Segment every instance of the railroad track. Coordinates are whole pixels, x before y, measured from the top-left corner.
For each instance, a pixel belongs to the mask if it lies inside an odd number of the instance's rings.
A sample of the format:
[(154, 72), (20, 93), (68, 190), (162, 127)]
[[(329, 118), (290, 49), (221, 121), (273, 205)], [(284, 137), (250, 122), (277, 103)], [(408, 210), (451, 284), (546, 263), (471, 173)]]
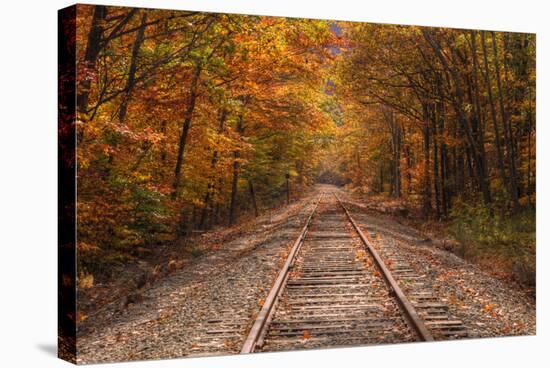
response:
[[(397, 252), (385, 248), (379, 252), (358, 225), (335, 193), (322, 193), (319, 198), (294, 244), (273, 286), (267, 296), (241, 348), (241, 352), (292, 350), (298, 349), (418, 341), (432, 341), (436, 338), (463, 337), (466, 332), (461, 322), (452, 320), (443, 304), (432, 294), (423, 289), (415, 274)], [(410, 300), (403, 290), (402, 286), (414, 297)], [(389, 267), (380, 254), (388, 257)], [(413, 279), (413, 286), (408, 282)]]

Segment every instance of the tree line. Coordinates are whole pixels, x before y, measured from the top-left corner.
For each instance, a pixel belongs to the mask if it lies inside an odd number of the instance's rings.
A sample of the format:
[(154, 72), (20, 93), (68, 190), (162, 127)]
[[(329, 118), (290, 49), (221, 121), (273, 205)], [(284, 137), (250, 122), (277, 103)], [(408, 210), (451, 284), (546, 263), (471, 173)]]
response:
[(338, 92), (342, 110), (348, 124), (341, 132), (341, 138), (347, 142), (338, 153), (342, 160), (343, 171), (354, 187), (376, 192), (386, 192), (395, 197), (404, 197), (420, 203), (426, 216), (442, 219), (449, 216), (454, 200), (480, 201), (489, 209), (497, 208), (508, 213), (515, 213), (523, 206), (533, 204), (535, 199), (535, 139), (536, 135), (535, 112), (535, 36), (531, 34), (386, 25), (346, 23), (342, 25), (347, 44), (337, 66)]
[(322, 90), (328, 71), (326, 64), (333, 56), (328, 47), (335, 42), (335, 35), (325, 21), (99, 6), (77, 5), (77, 85), (78, 237), (84, 270), (109, 256), (115, 261), (123, 258), (135, 247), (173, 240), (195, 230), (204, 230), (218, 224), (234, 224), (240, 214), (255, 215), (272, 206), (290, 200), (290, 193), (311, 184), (324, 142), (321, 132), (332, 122), (324, 112), (324, 106), (330, 97)]
[(426, 217), (448, 219), (459, 202), (480, 203), (491, 212), (515, 214), (534, 203), (536, 194), (535, 125), (535, 36), (529, 34), (384, 25), (301, 19), (85, 5), (76, 6), (77, 81), (77, 211), (80, 269), (88, 272), (110, 262), (126, 261), (138, 248), (168, 242), (220, 225), (235, 224), (239, 218), (257, 216), (267, 209), (288, 202), (318, 180), (336, 182), (366, 193), (383, 193), (418, 205)]

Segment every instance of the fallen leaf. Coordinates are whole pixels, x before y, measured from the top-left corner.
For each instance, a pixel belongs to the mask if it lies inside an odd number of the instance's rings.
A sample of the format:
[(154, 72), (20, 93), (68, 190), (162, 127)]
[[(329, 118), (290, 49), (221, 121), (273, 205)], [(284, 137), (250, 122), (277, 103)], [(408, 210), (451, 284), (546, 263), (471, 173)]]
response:
[(81, 322), (87, 319), (87, 315), (79, 311), (78, 310), (76, 314), (78, 322)]

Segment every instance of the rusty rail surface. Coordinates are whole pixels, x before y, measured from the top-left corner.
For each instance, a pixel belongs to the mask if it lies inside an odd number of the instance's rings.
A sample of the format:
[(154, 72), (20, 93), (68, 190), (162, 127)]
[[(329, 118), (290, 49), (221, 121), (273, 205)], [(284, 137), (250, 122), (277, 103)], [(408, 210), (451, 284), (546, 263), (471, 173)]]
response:
[(262, 307), (240, 351), (241, 354), (252, 353), (258, 345), (261, 345), (261, 341), (266, 332), (266, 328), (274, 310), (278, 298), (283, 290), (288, 278), (289, 271), (294, 260), (304, 239), (312, 220), (313, 216), (324, 193), (321, 193), (315, 204), (313, 209), (308, 218), (297, 239), (293, 245), (285, 263), (282, 268), (274, 284), (266, 298)]
[(350, 222), (361, 239), (365, 247), (374, 259), (376, 264), (396, 299), (405, 316), (408, 323), (412, 330), (414, 330), (422, 341), (434, 341), (434, 338), (418, 314), (413, 306), (403, 292), (382, 259), (352, 217), (349, 212), (340, 199), (334, 192), (333, 194), (345, 212)]

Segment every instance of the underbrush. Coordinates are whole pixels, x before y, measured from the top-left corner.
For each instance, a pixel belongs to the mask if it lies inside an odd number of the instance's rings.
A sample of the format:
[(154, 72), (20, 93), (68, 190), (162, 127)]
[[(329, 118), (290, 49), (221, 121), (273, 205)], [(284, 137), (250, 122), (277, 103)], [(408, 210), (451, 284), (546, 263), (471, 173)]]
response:
[(509, 274), (517, 281), (525, 285), (534, 286), (536, 282), (535, 257), (535, 233), (536, 223), (535, 208), (527, 206), (512, 214), (504, 211), (492, 210), (481, 204), (474, 205), (463, 202), (456, 203), (452, 211), (448, 231), (459, 243), (459, 253), (464, 258), (488, 265), (493, 269)]

